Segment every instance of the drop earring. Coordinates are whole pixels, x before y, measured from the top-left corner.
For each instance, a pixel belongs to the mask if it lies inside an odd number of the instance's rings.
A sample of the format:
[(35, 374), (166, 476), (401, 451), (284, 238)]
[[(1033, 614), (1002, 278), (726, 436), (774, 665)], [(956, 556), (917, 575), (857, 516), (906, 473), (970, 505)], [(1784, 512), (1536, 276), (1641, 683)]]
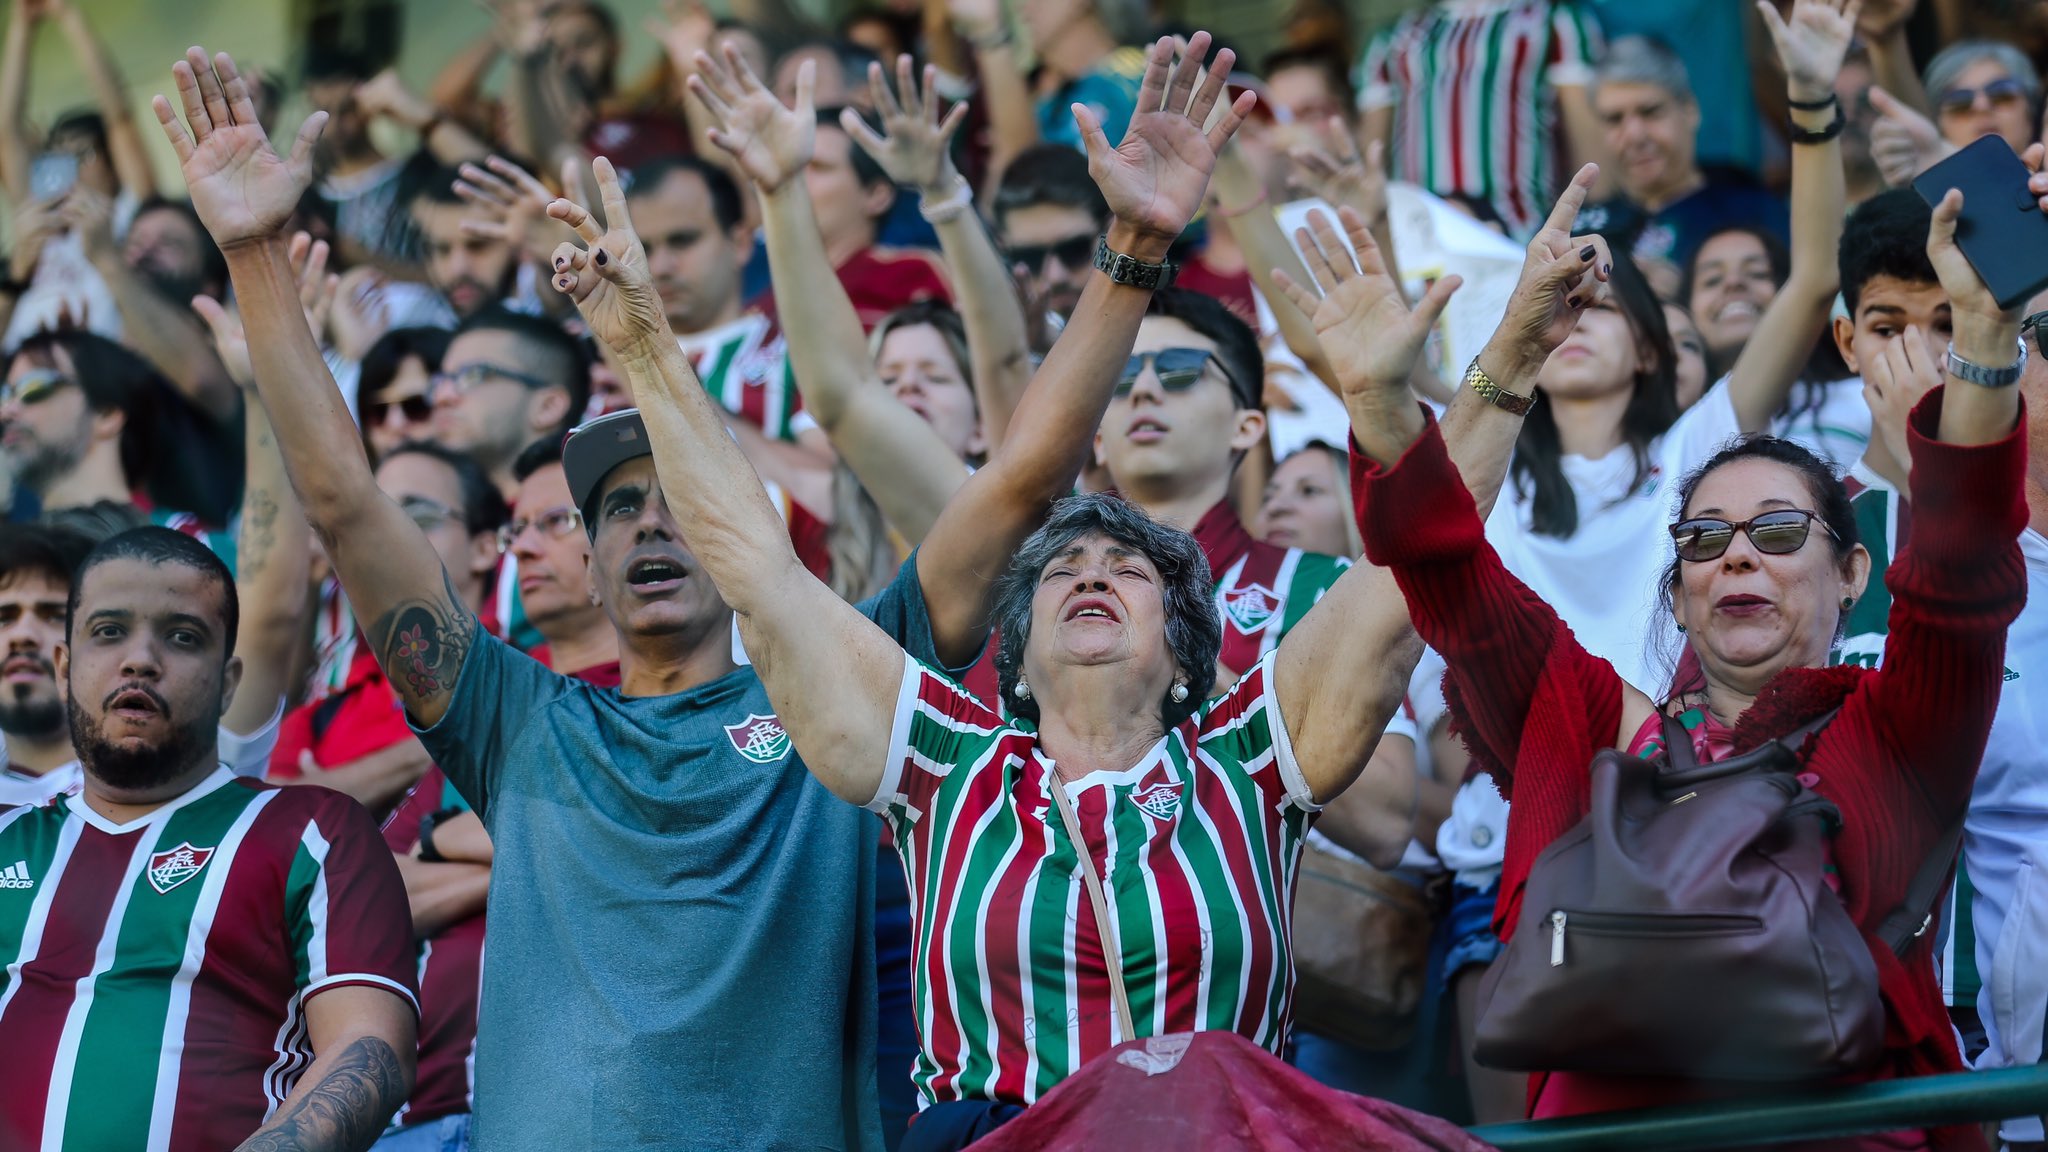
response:
[(1020, 679), (1013, 689), (1012, 695), (1020, 702), (1030, 701), (1033, 697), (1030, 687), (1026, 681)]

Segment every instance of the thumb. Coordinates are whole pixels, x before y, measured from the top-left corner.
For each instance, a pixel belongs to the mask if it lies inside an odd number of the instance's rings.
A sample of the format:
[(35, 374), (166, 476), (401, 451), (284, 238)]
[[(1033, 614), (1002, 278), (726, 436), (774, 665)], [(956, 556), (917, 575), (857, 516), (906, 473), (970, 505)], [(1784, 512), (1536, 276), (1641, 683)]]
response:
[(238, 334), (235, 330), (236, 325), (234, 320), (219, 301), (209, 296), (199, 295), (192, 299), (191, 306), (207, 324), (217, 342), (232, 339)]
[(1956, 227), (1963, 205), (1963, 193), (1958, 189), (1950, 188), (1933, 208), (1928, 240), (1929, 252), (1953, 246)]
[(310, 169), (313, 148), (324, 131), (328, 118), (328, 112), (316, 111), (303, 123), (294, 142), (289, 159), (295, 174), (306, 174)]
[(1077, 102), (1071, 105), (1071, 114), (1080, 133), (1091, 171), (1107, 163), (1107, 154), (1111, 149), (1101, 122), (1094, 112), (1083, 104)]
[(1451, 298), (1463, 284), (1462, 277), (1452, 274), (1436, 280), (1417, 304), (1412, 314), (1413, 320), (1420, 323), (1424, 329), (1434, 328)]

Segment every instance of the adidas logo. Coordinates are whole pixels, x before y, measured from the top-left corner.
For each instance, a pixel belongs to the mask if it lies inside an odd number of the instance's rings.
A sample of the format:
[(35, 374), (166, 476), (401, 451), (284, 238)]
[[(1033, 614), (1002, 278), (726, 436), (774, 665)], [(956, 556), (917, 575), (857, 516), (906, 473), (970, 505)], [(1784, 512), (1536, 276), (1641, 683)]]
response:
[(0, 889), (20, 890), (34, 888), (34, 882), (29, 875), (25, 860), (16, 863), (0, 871)]

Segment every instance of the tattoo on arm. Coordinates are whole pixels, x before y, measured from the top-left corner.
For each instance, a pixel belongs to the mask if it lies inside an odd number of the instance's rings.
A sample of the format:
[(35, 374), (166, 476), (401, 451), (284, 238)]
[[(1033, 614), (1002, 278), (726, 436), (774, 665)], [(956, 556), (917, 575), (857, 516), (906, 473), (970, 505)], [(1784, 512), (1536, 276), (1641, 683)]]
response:
[(276, 543), (276, 522), (280, 509), (274, 495), (266, 489), (254, 488), (248, 493), (245, 504), (238, 550), (239, 575), (246, 581), (256, 578), (268, 564)]
[(236, 1152), (362, 1152), (371, 1146), (406, 1097), (407, 1079), (399, 1055), (380, 1037), (361, 1037), (348, 1046), (318, 1084), (242, 1144)]
[(369, 628), (369, 636), (385, 675), (413, 701), (433, 700), (452, 693), (462, 666), (473, 643), (478, 620), (462, 606), (461, 597), (445, 573), (443, 595), (432, 599), (408, 599), (388, 610)]

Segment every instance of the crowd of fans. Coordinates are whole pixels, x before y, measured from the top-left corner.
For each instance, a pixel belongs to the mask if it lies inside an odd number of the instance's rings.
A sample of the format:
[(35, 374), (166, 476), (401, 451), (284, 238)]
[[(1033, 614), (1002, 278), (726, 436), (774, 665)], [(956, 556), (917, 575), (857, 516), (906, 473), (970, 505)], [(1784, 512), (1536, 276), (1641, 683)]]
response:
[[(1304, 2), (1259, 62), (1137, 0), (900, 0), (856, 8), (827, 33), (762, 0), (724, 18), (684, 0), (646, 22), (661, 60), (629, 79), (619, 16), (598, 0), (496, 0), (489, 34), (455, 49), (425, 92), (339, 36), (272, 70), (194, 48), (147, 78), (158, 125), (140, 124), (85, 0), (13, 0), (0, 50), (0, 183), (11, 209), (0, 400), (0, 1148), (526, 1149), (816, 1146), (929, 1150), (1143, 1143), (1147, 1090), (1201, 1132), (1287, 1113), (1299, 1147), (1479, 1148), (1457, 1125), (1752, 1096), (1801, 1079), (1859, 1082), (2040, 1063), (2048, 1020), (2048, 667), (2047, 295), (2003, 309), (1955, 243), (1960, 193), (1929, 206), (1912, 178), (1987, 135), (2041, 170), (2048, 3), (1939, 0), (1420, 0), (1371, 24)], [(1656, 943), (1781, 930), (1757, 906), (1618, 914), (1553, 902), (1569, 844), (1599, 833), (1615, 765), (1750, 764), (1776, 764), (1785, 813), (1748, 853), (1816, 820), (1810, 878), (1853, 953), (1819, 990), (1759, 963), (1695, 994), (1714, 1011), (1677, 1022)], [(1771, 1073), (1783, 1006), (1861, 992), (1874, 1030), (1854, 1056)], [(1830, 1149), (2048, 1148), (2040, 1116), (1846, 1139)], [(30, 110), (30, 63), (51, 30), (78, 60), (89, 105)], [(1436, 235), (1457, 221), (1520, 257), (1520, 274), (1490, 287)], [(1489, 338), (1451, 359), (1445, 309), (1458, 291), (1487, 295)], [(1543, 1027), (1546, 967), (1602, 1006)], [(1213, 1090), (1140, 1083), (1184, 1059), (1230, 1078)], [(161, 130), (183, 182), (163, 186), (143, 137)], [(1587, 986), (1614, 947), (1626, 979)], [(2015, 197), (2048, 212), (2048, 174)]]

